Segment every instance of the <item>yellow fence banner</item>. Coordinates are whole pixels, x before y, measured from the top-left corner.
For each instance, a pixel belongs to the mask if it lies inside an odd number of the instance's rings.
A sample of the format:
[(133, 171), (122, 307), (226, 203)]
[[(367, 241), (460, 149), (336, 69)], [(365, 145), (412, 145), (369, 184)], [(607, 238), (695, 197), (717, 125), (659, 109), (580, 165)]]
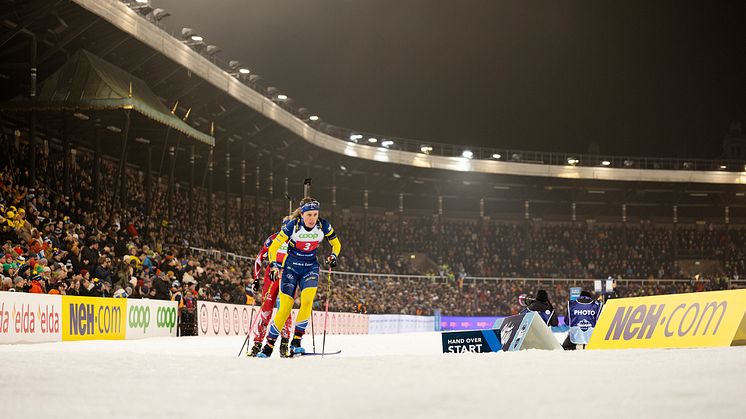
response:
[(62, 331), (62, 341), (85, 340), (116, 340), (125, 339), (126, 333), (126, 299), (114, 298), (106, 298), (63, 296), (62, 301), (63, 324)]
[(603, 309), (588, 346), (589, 349), (665, 348), (685, 348), (746, 345), (746, 289), (744, 290), (733, 290), (615, 299), (609, 300)]

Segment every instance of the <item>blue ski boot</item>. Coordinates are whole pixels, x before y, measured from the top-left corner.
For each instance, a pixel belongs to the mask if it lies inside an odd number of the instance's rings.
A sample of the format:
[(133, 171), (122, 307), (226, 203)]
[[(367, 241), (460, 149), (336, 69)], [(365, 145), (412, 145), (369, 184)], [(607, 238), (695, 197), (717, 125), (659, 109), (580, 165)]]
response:
[(306, 353), (305, 348), (301, 347), (301, 338), (300, 338), (296, 336), (291, 342), (290, 345), (290, 355), (294, 357), (295, 356), (301, 356)]
[(274, 343), (272, 342), (271, 344), (268, 340), (268, 343), (264, 345), (264, 346), (261, 351), (257, 354), (257, 358), (267, 358), (271, 357), (274, 347)]

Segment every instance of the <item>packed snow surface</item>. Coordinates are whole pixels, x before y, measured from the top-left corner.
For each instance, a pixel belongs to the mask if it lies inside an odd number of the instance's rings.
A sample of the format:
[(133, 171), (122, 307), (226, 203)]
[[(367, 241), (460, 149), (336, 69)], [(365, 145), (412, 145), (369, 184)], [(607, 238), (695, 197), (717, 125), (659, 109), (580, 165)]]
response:
[[(558, 351), (528, 351), (488, 354), (442, 354), (439, 333), (390, 335), (327, 336), (326, 349), (343, 351), (341, 355), (294, 359), (237, 357), (243, 337), (210, 337), (158, 338), (134, 341), (98, 341), (0, 346), (0, 417), (4, 418), (206, 418), (366, 418), (575, 417), (664, 418), (745, 417), (746, 347), (678, 350)], [(302, 342), (310, 350), (313, 344), (309, 335)], [(316, 337), (316, 350), (321, 350), (321, 337)]]

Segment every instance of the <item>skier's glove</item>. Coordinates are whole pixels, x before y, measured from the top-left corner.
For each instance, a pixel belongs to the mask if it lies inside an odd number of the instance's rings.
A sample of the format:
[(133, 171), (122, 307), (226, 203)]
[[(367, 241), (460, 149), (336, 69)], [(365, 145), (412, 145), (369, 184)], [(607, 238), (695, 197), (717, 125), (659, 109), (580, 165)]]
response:
[(337, 257), (336, 255), (332, 253), (326, 260), (327, 265), (332, 268), (336, 267), (337, 265)]
[(274, 281), (279, 278), (280, 264), (277, 262), (272, 262), (271, 265), (269, 276), (270, 280)]

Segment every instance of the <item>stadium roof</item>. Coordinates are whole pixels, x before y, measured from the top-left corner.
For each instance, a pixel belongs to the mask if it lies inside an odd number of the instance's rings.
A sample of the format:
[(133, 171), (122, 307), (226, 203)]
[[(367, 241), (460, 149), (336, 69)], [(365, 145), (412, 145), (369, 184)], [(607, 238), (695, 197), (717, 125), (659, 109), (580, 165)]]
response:
[(212, 146), (216, 143), (214, 138), (190, 126), (170, 112), (151, 90), (145, 82), (108, 62), (83, 49), (79, 49), (64, 65), (41, 83), (36, 97), (32, 99), (25, 95), (17, 97), (10, 101), (0, 104), (0, 109), (5, 110), (45, 111), (64, 112), (121, 110), (132, 109), (149, 118), (183, 133), (187, 136)]
[[(379, 162), (394, 163), (416, 167), (470, 172), (578, 179), (595, 179), (629, 181), (727, 183), (746, 184), (745, 162), (729, 162), (724, 170), (718, 170), (723, 163), (717, 161), (699, 162), (699, 166), (705, 166), (706, 172), (687, 170), (686, 160), (665, 160), (641, 158), (609, 159), (610, 167), (602, 166), (600, 155), (594, 158), (549, 154), (548, 159), (528, 160), (522, 157), (506, 161), (474, 154), (467, 158), (459, 147), (451, 147), (442, 155), (421, 152), (421, 144), (400, 142), (399, 147), (380, 147), (378, 139), (368, 139), (368, 143), (360, 144), (340, 138), (351, 134), (346, 130), (341, 130), (310, 118), (298, 109), (294, 109), (277, 95), (242, 82), (195, 48), (173, 37), (146, 20), (122, 3), (87, 0), (74, 0), (78, 4), (102, 17), (140, 41), (185, 67), (192, 73), (260, 114), (284, 127), (297, 136), (316, 146), (342, 155)], [(517, 153), (506, 152), (506, 156)], [(612, 167), (618, 163), (623, 167)]]

